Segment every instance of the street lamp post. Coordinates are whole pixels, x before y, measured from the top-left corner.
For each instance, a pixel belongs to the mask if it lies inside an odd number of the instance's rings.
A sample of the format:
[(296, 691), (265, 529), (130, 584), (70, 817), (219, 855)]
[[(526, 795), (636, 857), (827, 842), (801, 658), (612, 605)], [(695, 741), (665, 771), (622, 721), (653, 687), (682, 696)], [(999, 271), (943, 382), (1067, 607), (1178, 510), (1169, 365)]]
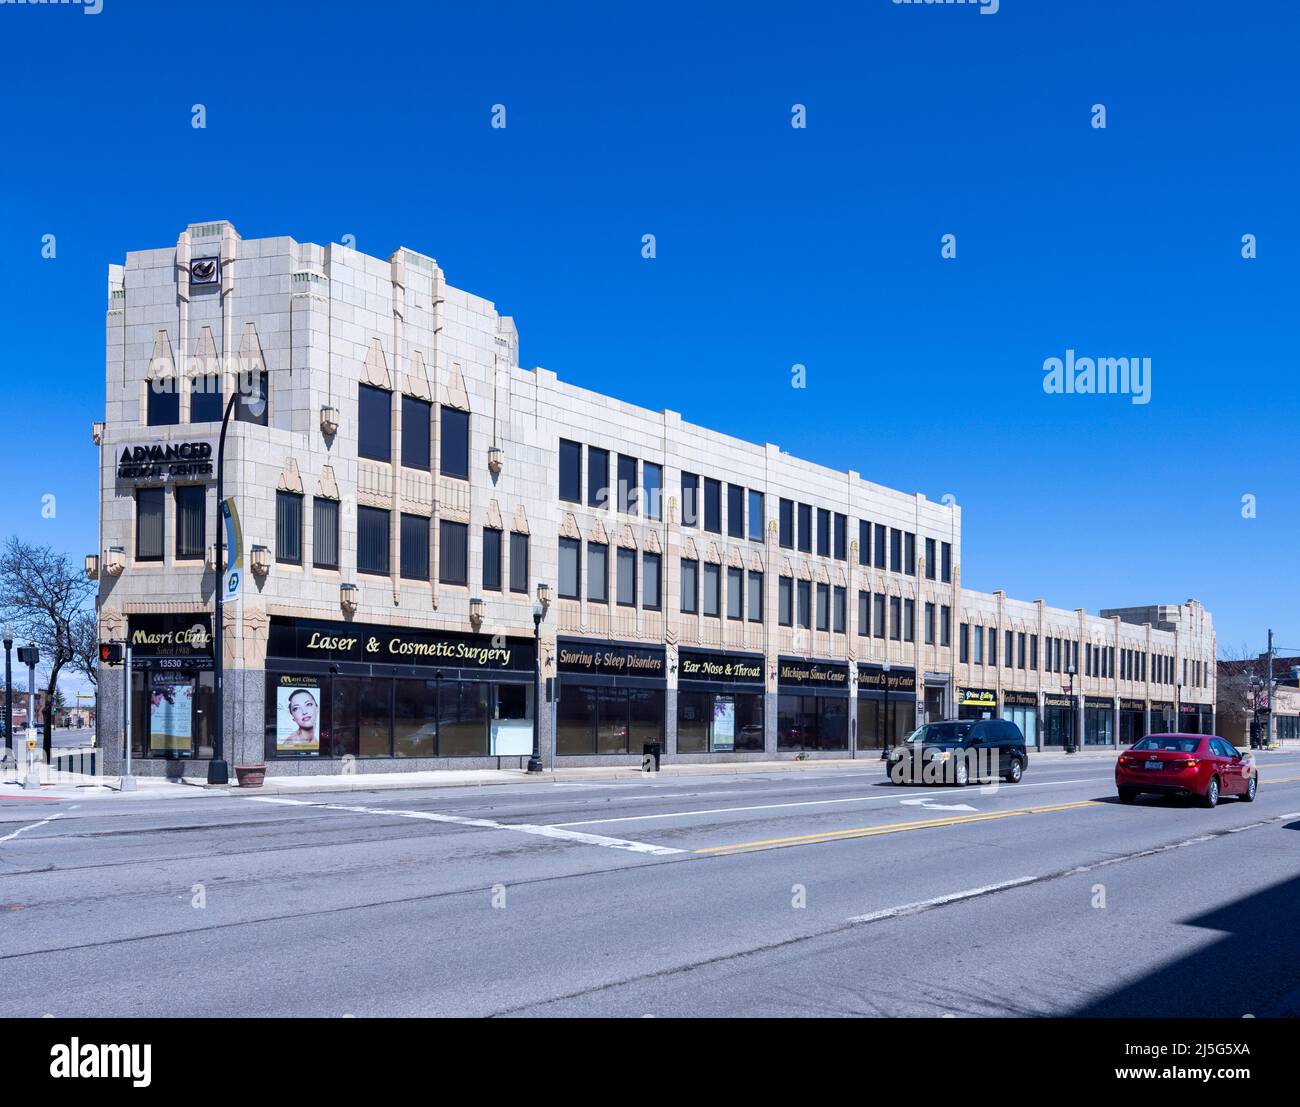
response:
[(884, 733), (881, 759), (887, 761), (891, 747), (891, 731), (889, 717), (889, 676), (891, 668), (890, 662), (885, 661), (882, 666), (882, 682), (884, 686), (884, 712), (883, 725)]
[(532, 735), (532, 752), (527, 767), (527, 772), (540, 774), (543, 770), (540, 754), (540, 715), (542, 704), (540, 626), (549, 605), (550, 591), (548, 585), (543, 583), (538, 586), (537, 597), (532, 609), (535, 637), (535, 680)]
[(6, 748), (12, 750), (13, 746), (12, 733), (12, 664), (13, 630), (7, 623), (3, 630), (3, 644), (5, 652), (5, 693), (4, 716), (5, 742)]
[[(1078, 707), (1072, 705), (1071, 712), (1071, 726), (1064, 743), (1064, 752), (1071, 755), (1076, 752), (1074, 729), (1078, 722)], [(1073, 701), (1074, 697), (1073, 680), (1076, 671), (1074, 664), (1066, 665), (1065, 671), (1067, 678), (1067, 696)]]
[(214, 666), (213, 755), (208, 767), (207, 784), (222, 785), (229, 783), (229, 765), (225, 759), (223, 675), (224, 647), (223, 624), (223, 531), (222, 505), (224, 498), (224, 449), (229, 422), (236, 402), (242, 400), (254, 416), (260, 416), (265, 401), (258, 390), (247, 394), (237, 388), (226, 404), (221, 425), (217, 455), (215, 523), (214, 641), (213, 646)]

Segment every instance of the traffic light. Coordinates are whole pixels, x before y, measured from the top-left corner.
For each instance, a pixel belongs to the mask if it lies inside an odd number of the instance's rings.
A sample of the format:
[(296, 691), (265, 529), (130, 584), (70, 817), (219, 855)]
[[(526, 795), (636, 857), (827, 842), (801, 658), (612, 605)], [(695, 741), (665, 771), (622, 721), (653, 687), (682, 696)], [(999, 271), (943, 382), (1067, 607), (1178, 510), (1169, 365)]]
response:
[(122, 657), (122, 648), (120, 643), (112, 642), (107, 642), (99, 644), (99, 659), (102, 664), (111, 665), (116, 665), (121, 663)]

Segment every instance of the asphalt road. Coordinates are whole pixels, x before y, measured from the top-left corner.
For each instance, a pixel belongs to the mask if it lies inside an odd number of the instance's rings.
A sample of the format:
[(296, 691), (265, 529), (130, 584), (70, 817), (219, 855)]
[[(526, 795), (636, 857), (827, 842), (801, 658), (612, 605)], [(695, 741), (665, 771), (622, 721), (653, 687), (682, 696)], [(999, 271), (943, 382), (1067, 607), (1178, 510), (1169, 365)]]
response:
[(969, 1015), (1266, 1016), (1300, 1014), (1300, 962), (1289, 954), (1300, 906), (1300, 754), (1263, 754), (1257, 802), (1226, 801), (1213, 812), (1173, 800), (1115, 803), (1110, 761), (1037, 762), (1021, 783), (992, 790), (888, 786), (878, 767), (626, 781), (251, 797), (195, 791), (191, 797), (0, 798), (0, 1016), (461, 1015), (700, 1016)]

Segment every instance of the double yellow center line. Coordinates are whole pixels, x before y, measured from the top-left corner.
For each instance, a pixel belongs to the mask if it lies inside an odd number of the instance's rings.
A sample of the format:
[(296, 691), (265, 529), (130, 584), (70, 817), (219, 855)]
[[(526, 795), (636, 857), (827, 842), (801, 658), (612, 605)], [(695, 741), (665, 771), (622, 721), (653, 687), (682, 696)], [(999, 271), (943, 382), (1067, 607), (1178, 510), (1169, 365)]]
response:
[(866, 827), (703, 848), (693, 851), (698, 854), (715, 855), (728, 855), (794, 846), (836, 841), (997, 820), (1027, 815), (1046, 814), (1103, 806), (1098, 800), (1084, 800), (1058, 804), (1029, 807), (989, 813), (890, 823)]

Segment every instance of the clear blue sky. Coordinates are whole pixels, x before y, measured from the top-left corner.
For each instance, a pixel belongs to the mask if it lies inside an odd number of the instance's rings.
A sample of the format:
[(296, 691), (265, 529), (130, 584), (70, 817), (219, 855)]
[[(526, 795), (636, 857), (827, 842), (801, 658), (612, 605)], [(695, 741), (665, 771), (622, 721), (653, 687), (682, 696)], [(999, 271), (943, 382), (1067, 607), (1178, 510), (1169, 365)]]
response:
[[(188, 222), (226, 217), (247, 237), (285, 234), (320, 243), (355, 234), (357, 248), (382, 257), (401, 244), (437, 257), (453, 284), (492, 299), (519, 324), (523, 364), (745, 437), (904, 489), (957, 497), (965, 512), (964, 583), (1073, 608), (1201, 599), (1214, 613), (1221, 643), (1261, 648), (1270, 624), (1284, 645), (1300, 646), (1300, 445), (1297, 385), (1297, 12), (1291, 3), (1003, 0), (996, 16), (966, 6), (660, 3), (633, 15), (618, 5), (434, 5), (105, 0), (102, 15), (67, 7), (0, 5), (0, 64), (6, 107), (0, 122), (0, 334), (5, 358), (0, 530), (82, 554), (96, 548), (95, 460), (89, 423), (102, 415), (105, 268), (128, 250), (170, 246)], [(1152, 358), (1152, 399), (1044, 395), (1042, 361), (1065, 353)], [(791, 364), (807, 365), (808, 389), (790, 390)], [(957, 260), (940, 259), (940, 236), (957, 235)], [(1258, 235), (1258, 259), (1241, 259), (1244, 233)], [(792, 104), (807, 105), (807, 129), (790, 127)], [(658, 258), (639, 256), (644, 233), (657, 235)], [(1106, 104), (1107, 129), (1090, 126), (1092, 104)], [(43, 234), (57, 235), (57, 258), (40, 258)], [(1241, 518), (1242, 495), (1257, 496), (1258, 518)], [(507, 105), (507, 128), (489, 127), (495, 103)], [(194, 103), (206, 105), (207, 129), (190, 127)], [(57, 517), (41, 518), (43, 493), (57, 496)]]

